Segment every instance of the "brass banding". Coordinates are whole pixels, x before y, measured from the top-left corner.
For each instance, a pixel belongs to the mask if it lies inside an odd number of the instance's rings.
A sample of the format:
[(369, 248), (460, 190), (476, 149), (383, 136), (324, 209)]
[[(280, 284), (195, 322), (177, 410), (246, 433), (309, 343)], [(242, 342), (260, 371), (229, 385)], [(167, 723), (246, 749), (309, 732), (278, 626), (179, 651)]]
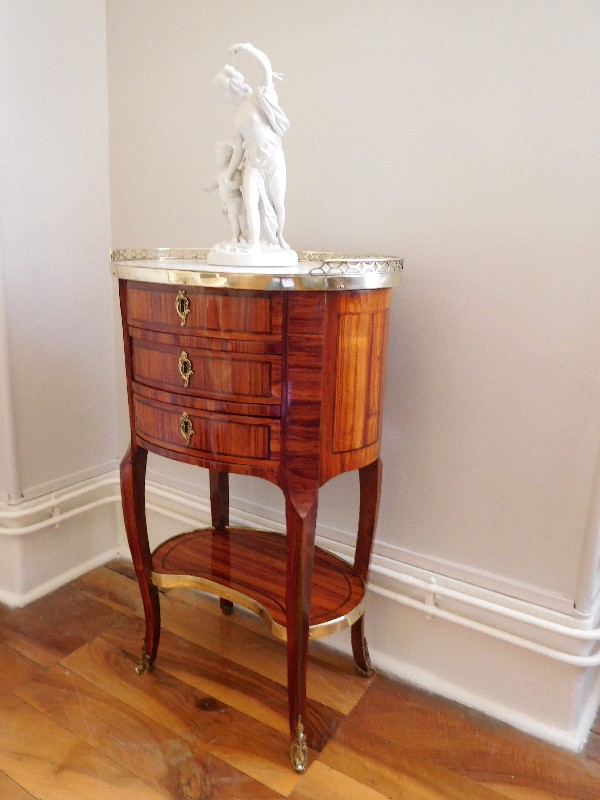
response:
[[(201, 577), (188, 575), (175, 575), (152, 572), (152, 583), (158, 588), (166, 589), (177, 588), (193, 588), (229, 600), (259, 615), (268, 625), (272, 634), (281, 641), (287, 641), (287, 631), (285, 627), (274, 621), (265, 608), (258, 602), (252, 598), (242, 593)], [(309, 639), (314, 640), (339, 632), (353, 625), (364, 614), (366, 603), (366, 592), (359, 603), (347, 614), (325, 622), (309, 626)]]
[[(153, 283), (214, 288), (266, 291), (346, 291), (383, 288), (394, 286), (400, 282), (404, 260), (395, 256), (364, 255), (300, 250), (298, 267), (289, 269), (240, 267), (218, 267), (207, 264), (207, 249), (130, 249), (113, 250), (111, 254), (112, 272), (118, 278)], [(183, 289), (176, 297), (176, 308), (183, 328), (189, 311), (189, 299)]]

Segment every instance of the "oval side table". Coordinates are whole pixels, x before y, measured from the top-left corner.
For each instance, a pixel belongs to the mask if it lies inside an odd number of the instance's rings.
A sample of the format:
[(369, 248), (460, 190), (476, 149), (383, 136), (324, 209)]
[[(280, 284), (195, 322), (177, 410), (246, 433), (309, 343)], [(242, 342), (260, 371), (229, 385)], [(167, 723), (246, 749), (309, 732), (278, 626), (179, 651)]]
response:
[[(151, 669), (157, 656), (160, 632), (159, 588), (193, 587), (218, 596), (225, 614), (237, 603), (260, 614), (276, 637), (287, 641), (289, 718), (292, 766), (300, 773), (307, 767), (307, 746), (318, 739), (306, 710), (307, 641), (350, 627), (353, 656), (360, 675), (372, 673), (363, 627), (366, 587), (381, 486), (380, 449), (384, 376), (391, 289), (401, 278), (401, 259), (311, 252), (301, 253), (299, 267), (274, 269), (212, 267), (205, 262), (206, 250), (129, 250), (112, 251), (112, 270), (119, 282), (132, 443), (121, 464), (121, 484), (126, 531), (144, 605), (145, 633), (138, 673)], [(145, 472), (148, 452), (209, 469), (212, 527), (177, 535), (150, 552), (145, 515)], [(319, 488), (329, 479), (348, 470), (359, 470), (359, 521), (354, 562), (350, 564), (314, 545)], [(286, 535), (229, 526), (229, 472), (261, 477), (281, 487), (285, 501)]]

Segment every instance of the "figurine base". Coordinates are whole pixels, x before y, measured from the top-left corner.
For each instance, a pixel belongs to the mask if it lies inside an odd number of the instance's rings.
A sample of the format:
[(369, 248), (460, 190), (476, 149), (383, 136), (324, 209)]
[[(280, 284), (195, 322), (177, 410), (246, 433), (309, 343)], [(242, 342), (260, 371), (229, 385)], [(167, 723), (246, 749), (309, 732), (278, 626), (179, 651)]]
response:
[(296, 251), (275, 246), (264, 248), (256, 252), (246, 252), (242, 249), (233, 250), (216, 244), (207, 254), (207, 264), (217, 266), (262, 267), (285, 267), (298, 265), (298, 256)]

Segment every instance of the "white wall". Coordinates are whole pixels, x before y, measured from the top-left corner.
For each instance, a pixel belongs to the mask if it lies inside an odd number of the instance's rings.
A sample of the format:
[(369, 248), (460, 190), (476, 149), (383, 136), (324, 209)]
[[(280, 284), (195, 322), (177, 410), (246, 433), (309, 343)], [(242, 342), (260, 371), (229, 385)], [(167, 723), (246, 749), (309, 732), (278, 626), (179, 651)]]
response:
[(6, 322), (8, 330), (17, 453), (23, 494), (38, 494), (48, 486), (61, 485), (115, 463), (114, 386), (114, 359), (111, 336), (113, 312), (112, 283), (109, 271), (108, 133), (104, 3), (97, 0), (63, 0), (50, 4), (27, 1), (17, 3), (3, 2), (0, 17), (1, 126), (1, 213)]
[[(103, 0), (56, 0), (52, 3), (2, 0), (0, 7), (0, 372), (0, 559), (7, 569), (0, 571), (0, 600), (23, 603), (114, 551), (119, 537), (113, 501), (104, 506), (105, 489), (86, 488), (86, 499), (102, 500), (100, 507), (73, 522), (31, 530), (53, 510), (38, 513), (24, 501), (104, 475), (116, 467), (115, 374), (113, 327), (113, 284), (109, 268), (110, 230), (108, 164), (108, 121), (105, 8)], [(72, 503), (63, 503), (62, 511), (56, 504), (54, 514), (72, 510)]]

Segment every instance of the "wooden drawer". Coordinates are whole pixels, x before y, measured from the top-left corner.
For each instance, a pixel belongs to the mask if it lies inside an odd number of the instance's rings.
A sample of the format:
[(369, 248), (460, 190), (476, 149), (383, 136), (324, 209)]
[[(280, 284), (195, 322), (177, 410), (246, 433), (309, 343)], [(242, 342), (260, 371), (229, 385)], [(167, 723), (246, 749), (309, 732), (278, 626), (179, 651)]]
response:
[(278, 460), (280, 452), (280, 420), (239, 415), (208, 413), (189, 404), (173, 405), (134, 395), (133, 402), (136, 434), (157, 447), (224, 463), (269, 462), (274, 463)]
[(210, 414), (221, 414), (256, 417), (262, 418), (266, 417), (276, 419), (281, 416), (281, 404), (233, 402), (229, 399), (212, 398), (205, 396), (193, 396), (178, 392), (170, 392), (132, 381), (131, 386), (133, 393), (140, 398), (144, 398), (151, 401), (178, 407), (182, 404)]
[(240, 403), (259, 403), (279, 405), (281, 401), (281, 357), (276, 355), (224, 352), (191, 347), (186, 340), (184, 348), (178, 344), (168, 345), (146, 339), (144, 333), (131, 337), (132, 357), (132, 377), (135, 382), (161, 389), (198, 397), (204, 397)]
[(282, 325), (282, 293), (207, 290), (196, 287), (175, 287), (129, 282), (127, 292), (127, 317), (129, 325), (159, 331), (180, 332), (184, 334), (219, 337), (233, 337), (237, 339), (281, 339)]

